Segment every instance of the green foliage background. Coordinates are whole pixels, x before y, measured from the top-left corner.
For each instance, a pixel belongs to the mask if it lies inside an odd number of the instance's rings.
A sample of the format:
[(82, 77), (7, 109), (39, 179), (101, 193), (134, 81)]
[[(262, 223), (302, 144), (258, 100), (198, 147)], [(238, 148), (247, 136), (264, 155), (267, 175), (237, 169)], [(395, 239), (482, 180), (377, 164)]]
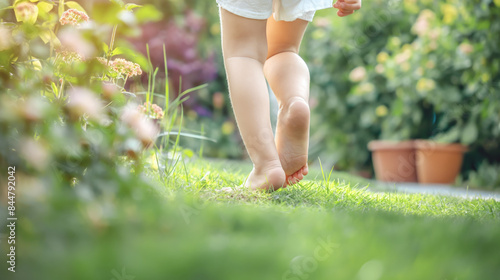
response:
[[(310, 158), (315, 160), (320, 154), (325, 165), (348, 171), (371, 171), (371, 157), (366, 145), (370, 140), (381, 139), (399, 140), (414, 139), (430, 139), (440, 142), (459, 142), (469, 146), (470, 151), (466, 156), (461, 179), (471, 178), (468, 184), (472, 186), (499, 186), (500, 176), (495, 176), (491, 170), (500, 170), (500, 96), (499, 53), (500, 10), (498, 1), (462, 1), (458, 0), (436, 1), (397, 0), (385, 1), (364, 1), (362, 9), (351, 16), (339, 18), (333, 9), (319, 11), (306, 33), (301, 49), (301, 54), (310, 67), (311, 77), (311, 106), (313, 110), (311, 133)], [(214, 3), (188, 2), (178, 8), (195, 10), (207, 20), (206, 37), (200, 38), (199, 49), (205, 51), (220, 48), (219, 42), (217, 9)], [(219, 52), (219, 78), (209, 86), (217, 91), (226, 92), (223, 67)], [(211, 151), (223, 151), (212, 155), (228, 155), (224, 151), (237, 137), (209, 146)], [(206, 132), (216, 139), (220, 138), (222, 123), (218, 122)], [(209, 104), (211, 95), (199, 101)], [(230, 105), (223, 113), (231, 116)]]

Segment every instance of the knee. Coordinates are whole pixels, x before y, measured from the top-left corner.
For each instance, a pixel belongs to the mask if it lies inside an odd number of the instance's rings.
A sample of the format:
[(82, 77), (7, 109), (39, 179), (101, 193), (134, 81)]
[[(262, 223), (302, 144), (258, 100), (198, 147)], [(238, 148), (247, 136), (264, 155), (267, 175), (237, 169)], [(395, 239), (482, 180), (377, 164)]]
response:
[(237, 58), (243, 58), (250, 59), (254, 61), (256, 61), (262, 65), (262, 67), (264, 66), (266, 59), (265, 55), (260, 55), (259, 53), (251, 52), (236, 52), (238, 53), (227, 54), (229, 55), (224, 55), (224, 59), (225, 63), (226, 63), (232, 59)]
[(224, 46), (224, 59), (227, 60), (231, 58), (238, 57), (243, 57), (252, 59), (264, 64), (266, 60), (267, 50), (267, 46), (257, 45), (254, 43), (242, 40), (228, 46)]
[(310, 111), (310, 109), (308, 101), (306, 98), (299, 96), (294, 96), (286, 99), (280, 102), (280, 109), (291, 110), (292, 110), (301, 118), (309, 117)]
[(291, 45), (283, 45), (279, 46), (270, 46), (267, 52), (267, 58), (265, 59), (268, 59), (278, 54), (287, 52), (288, 53), (292, 53), (298, 55), (299, 49), (297, 46)]

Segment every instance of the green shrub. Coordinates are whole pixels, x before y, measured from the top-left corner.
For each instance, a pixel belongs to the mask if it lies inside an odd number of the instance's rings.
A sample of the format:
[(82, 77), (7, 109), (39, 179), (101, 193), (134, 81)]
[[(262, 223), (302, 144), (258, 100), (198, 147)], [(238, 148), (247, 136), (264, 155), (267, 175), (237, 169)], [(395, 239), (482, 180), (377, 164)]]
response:
[(500, 10), (498, 2), (484, 1), (389, 1), (364, 2), (362, 11), (346, 18), (318, 17), (309, 32), (303, 50), (304, 57), (310, 62), (312, 81), (312, 98), (318, 105), (313, 118), (317, 123), (313, 127), (313, 143), (316, 148), (313, 152), (325, 149), (334, 156), (329, 160), (341, 169), (362, 169), (370, 166), (370, 157), (365, 145), (371, 140), (380, 138), (398, 140), (424, 138), (444, 142), (460, 142), (470, 147), (471, 151), (464, 166), (464, 175), (470, 170), (477, 168), (482, 161), (498, 162), (500, 158), (500, 131), (499, 64), (498, 60), (500, 39), (496, 35), (500, 29)]

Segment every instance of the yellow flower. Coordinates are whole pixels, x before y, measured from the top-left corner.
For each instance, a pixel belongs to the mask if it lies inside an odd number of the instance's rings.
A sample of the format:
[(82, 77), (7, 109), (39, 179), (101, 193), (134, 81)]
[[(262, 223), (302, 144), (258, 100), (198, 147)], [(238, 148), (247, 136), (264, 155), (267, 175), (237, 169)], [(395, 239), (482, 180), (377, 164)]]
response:
[(405, 62), (401, 64), (401, 69), (405, 72), (409, 71), (411, 66), (409, 62)]
[(411, 52), (412, 48), (412, 45), (410, 44), (404, 44), (402, 47), (402, 51), (405, 52)]
[(422, 92), (427, 92), (432, 90), (435, 88), (435, 84), (434, 80), (426, 78), (421, 78), (417, 83), (416, 87), (417, 91)]
[(380, 105), (376, 108), (375, 112), (378, 117), (382, 117), (387, 115), (388, 113), (388, 108), (384, 105)]
[(418, 76), (422, 76), (424, 73), (424, 71), (422, 67), (418, 67), (416, 71), (416, 72)]
[(400, 41), (399, 37), (391, 37), (389, 40), (389, 45), (394, 48), (398, 48), (401, 44), (401, 39)]
[(456, 19), (458, 15), (458, 12), (455, 6), (451, 4), (442, 4), (441, 9), (444, 15), (443, 20), (444, 23), (450, 25), (448, 24), (452, 24)]
[(150, 165), (152, 169), (157, 170), (158, 170), (158, 165), (157, 158), (155, 153), (153, 153), (147, 160), (147, 161)]
[(230, 121), (226, 121), (222, 126), (221, 130), (224, 135), (230, 135), (234, 132), (235, 128), (234, 124)]
[(42, 69), (42, 65), (39, 59), (37, 59), (33, 57), (31, 59), (31, 63), (33, 67), (34, 70), (39, 71)]
[(377, 56), (377, 62), (380, 63), (384, 63), (389, 57), (389, 55), (385, 52), (380, 52)]
[(36, 22), (38, 15), (38, 8), (35, 4), (28, 2), (20, 2), (22, 3), (15, 4), (14, 13), (15, 11), (16, 20), (19, 22), (27, 22), (33, 24)]
[(375, 88), (375, 86), (371, 83), (364, 83), (359, 86), (359, 92), (361, 95), (373, 92)]
[(210, 26), (210, 33), (213, 35), (218, 35), (220, 32), (220, 25), (217, 23), (215, 23)]
[(326, 34), (324, 30), (322, 29), (316, 29), (312, 34), (312, 38), (315, 39), (315, 40), (324, 38)]
[(491, 77), (490, 78), (490, 74), (486, 73), (483, 73), (481, 76), (481, 81), (482, 79), (483, 83), (485, 83), (489, 81)]

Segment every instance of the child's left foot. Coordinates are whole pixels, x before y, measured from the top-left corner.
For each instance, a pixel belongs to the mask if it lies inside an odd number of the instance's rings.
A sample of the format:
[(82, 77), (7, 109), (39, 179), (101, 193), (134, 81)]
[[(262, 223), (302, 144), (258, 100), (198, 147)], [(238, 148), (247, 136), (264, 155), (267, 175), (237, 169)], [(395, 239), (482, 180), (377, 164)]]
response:
[(291, 100), (280, 109), (278, 116), (278, 120), (276, 136), (276, 145), (282, 166), (287, 176), (287, 184), (293, 184), (303, 179), (303, 176), (308, 173), (307, 161), (308, 157), (309, 127), (310, 112), (309, 105), (301, 98), (298, 97)]
[(266, 165), (262, 166), (256, 167), (252, 170), (243, 186), (253, 189), (276, 190), (282, 187), (286, 186), (286, 178), (285, 173), (282, 168), (280, 163), (279, 162), (275, 163), (270, 163)]

